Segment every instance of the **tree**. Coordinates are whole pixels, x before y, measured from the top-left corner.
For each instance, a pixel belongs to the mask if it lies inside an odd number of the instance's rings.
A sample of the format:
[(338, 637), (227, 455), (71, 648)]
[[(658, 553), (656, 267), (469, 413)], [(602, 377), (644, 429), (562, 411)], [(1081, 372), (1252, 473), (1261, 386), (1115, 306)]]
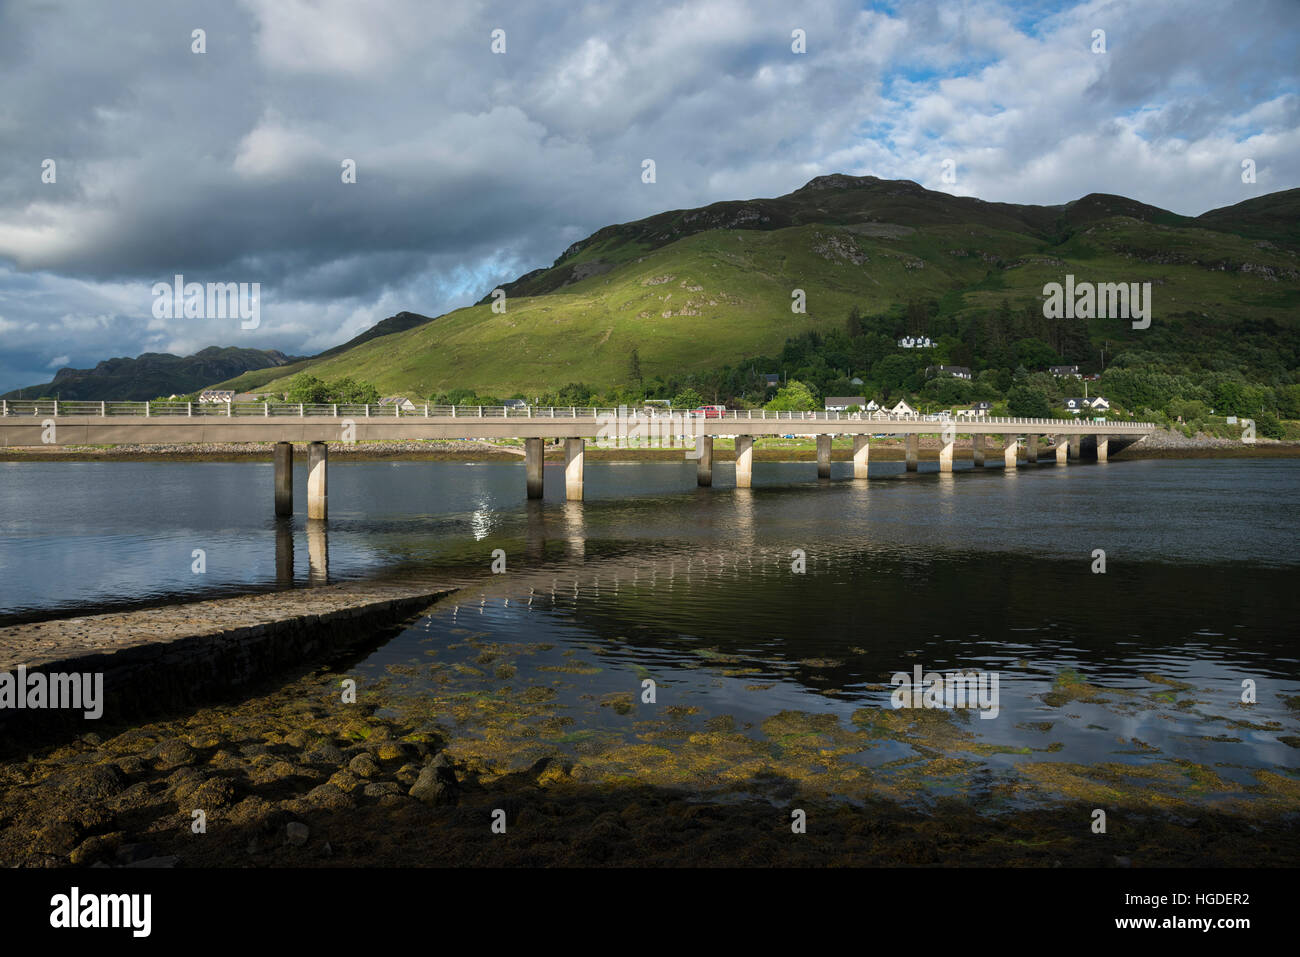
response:
[(1279, 420), (1271, 412), (1263, 411), (1256, 414), (1255, 418), (1257, 433), (1261, 436), (1274, 439), (1284, 439), (1285, 432)]
[(698, 391), (692, 388), (685, 388), (674, 397), (672, 401), (672, 407), (679, 409), (694, 409), (703, 405), (704, 400)]
[(328, 385), (322, 380), (317, 377), (304, 372), (294, 376), (288, 384), (287, 401), (296, 403), (317, 404), (328, 402), (330, 393)]
[(889, 355), (877, 362), (871, 371), (872, 378), (884, 389), (891, 394), (904, 389), (912, 378), (915, 370), (914, 365), (914, 360), (901, 355)]
[(1276, 390), (1278, 406), (1278, 410), (1281, 416), (1288, 419), (1300, 419), (1300, 383), (1280, 387)]
[(1036, 338), (1025, 338), (1018, 341), (1015, 346), (1016, 357), (1020, 365), (1035, 370), (1041, 370), (1047, 367), (1060, 362), (1060, 358), (1056, 351), (1047, 344)]
[(345, 377), (328, 384), (326, 389), (328, 397), (325, 401), (352, 404), (377, 404), (380, 397), (375, 386), (369, 383), (359, 382), (350, 377)]
[(638, 349), (634, 346), (631, 351), (628, 364), (628, 378), (637, 384), (638, 388), (642, 388), (643, 376)]
[(1015, 417), (1051, 418), (1051, 411), (1047, 397), (1041, 392), (1028, 386), (1016, 385), (1009, 391), (1007, 399), (1009, 412)]
[(798, 380), (791, 379), (785, 384), (765, 407), (769, 411), (811, 411), (818, 409), (818, 401), (809, 386)]

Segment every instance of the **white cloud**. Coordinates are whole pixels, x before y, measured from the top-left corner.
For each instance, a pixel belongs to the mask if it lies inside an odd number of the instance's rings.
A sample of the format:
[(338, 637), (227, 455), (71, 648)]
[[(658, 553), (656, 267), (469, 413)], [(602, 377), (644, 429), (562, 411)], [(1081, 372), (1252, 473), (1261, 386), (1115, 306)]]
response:
[[(1215, 0), (1190, 0), (1176, 9), (1134, 0), (1090, 0), (1031, 18), (1011, 0), (905, 4), (884, 12), (841, 0), (795, 10), (781, 0), (714, 0), (668, 7), (625, 0), (550, 9), (491, 10), (475, 0), (432, 4), (417, 0), (248, 0), (207, 13), (208, 54), (189, 53), (190, 13), (159, 1), (109, 13), (55, 2), (38, 15), (21, 4), (0, 6), (0, 83), (26, 92), (0, 112), (5, 143), (39, 143), (30, 157), (5, 146), (0, 169), (0, 303), (6, 336), (0, 390), (34, 380), (56, 350), (85, 365), (107, 356), (244, 343), (301, 354), (327, 347), (402, 309), (434, 315), (477, 299), (496, 283), (551, 261), (570, 243), (602, 226), (670, 209), (788, 192), (821, 172), (871, 173), (994, 201), (1058, 204), (1100, 190), (1193, 214), (1300, 183), (1300, 94), (1292, 61), (1300, 14), (1295, 3), (1262, 0), (1247, 17)], [(148, 286), (177, 272), (207, 280), (261, 281), (266, 298), (259, 330), (152, 320)], [(39, 183), (39, 157), (59, 159), (58, 184)], [(1089, 51), (1094, 26), (1107, 29), (1107, 54)], [(658, 183), (639, 182), (643, 157), (656, 159)], [(1240, 183), (1240, 160), (1256, 160), (1258, 183)], [(490, 32), (507, 30), (508, 53), (490, 53)], [(340, 183), (343, 158), (357, 161), (357, 184)], [(807, 31), (808, 53), (789, 50), (794, 27)], [(957, 160), (958, 182), (941, 182), (942, 160)]]

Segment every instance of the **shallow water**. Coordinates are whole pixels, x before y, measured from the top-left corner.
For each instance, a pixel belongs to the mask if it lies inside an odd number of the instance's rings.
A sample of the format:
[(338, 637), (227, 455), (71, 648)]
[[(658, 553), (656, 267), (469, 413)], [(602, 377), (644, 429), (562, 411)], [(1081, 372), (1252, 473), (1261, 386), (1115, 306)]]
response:
[[(305, 471), (298, 469), (294, 522), (271, 519), (270, 465), (234, 463), (27, 463), (0, 465), (0, 614), (12, 618), (126, 602), (391, 573), (462, 583), (464, 590), (373, 654), (359, 669), (372, 681), (386, 676), (408, 694), (504, 695), (531, 683), (557, 689), (553, 710), (573, 720), (550, 743), (575, 750), (596, 734), (633, 740), (663, 708), (679, 708), (685, 734), (724, 714), (758, 739), (766, 720), (783, 711), (834, 715), (848, 728), (861, 708), (890, 708), (891, 674), (975, 669), (999, 675), (998, 716), (956, 713), (967, 744), (945, 744), (995, 776), (1026, 761), (1142, 764), (1184, 760), (1211, 768), (1232, 789), (1249, 787), (1260, 768), (1294, 778), (1299, 734), (1300, 661), (1296, 647), (1300, 463), (1292, 461), (1120, 461), (1104, 465), (979, 470), (970, 474), (904, 473), (902, 462), (874, 463), (870, 482), (852, 482), (850, 463), (835, 463), (830, 482), (817, 482), (812, 463), (758, 464), (754, 490), (735, 490), (731, 465), (717, 465), (714, 489), (696, 489), (694, 463), (588, 464), (585, 503), (564, 503), (561, 469), (549, 466), (546, 501), (524, 502), (522, 463), (332, 463), (328, 532), (304, 521)], [(870, 768), (904, 768), (925, 753), (926, 741), (885, 736), (852, 759)], [(501, 645), (515, 670), (508, 681), (473, 665), (487, 645)], [(430, 654), (459, 669), (453, 686), (420, 675)], [(647, 676), (657, 683), (656, 705), (639, 700)], [(505, 552), (506, 574), (490, 574), (495, 549)], [(1240, 702), (1245, 681), (1255, 682), (1257, 704)], [(206, 574), (192, 572), (194, 548), (205, 552)], [(613, 695), (632, 696), (625, 712), (607, 706)], [(1097, 548), (1105, 551), (1106, 573), (1092, 572)]]

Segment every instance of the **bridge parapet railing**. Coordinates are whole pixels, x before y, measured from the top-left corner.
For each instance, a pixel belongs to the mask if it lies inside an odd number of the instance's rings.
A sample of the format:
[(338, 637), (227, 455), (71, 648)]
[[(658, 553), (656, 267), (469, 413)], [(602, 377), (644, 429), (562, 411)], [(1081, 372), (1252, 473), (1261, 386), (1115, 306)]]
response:
[(495, 418), (588, 419), (602, 416), (648, 418), (672, 417), (733, 422), (750, 421), (868, 421), (884, 429), (891, 425), (934, 425), (966, 432), (979, 425), (1018, 426), (1029, 432), (1049, 434), (1060, 427), (1086, 425), (1105, 432), (1148, 431), (1156, 427), (1151, 422), (1110, 421), (1094, 422), (1082, 417), (1067, 419), (979, 416), (955, 418), (929, 414), (892, 414), (877, 412), (722, 410), (569, 407), (511, 406), (458, 406), (427, 404), (298, 403), (282, 402), (99, 401), (43, 400), (0, 400), (0, 416), (121, 416), (174, 417), (218, 416), (229, 417), (444, 418)]

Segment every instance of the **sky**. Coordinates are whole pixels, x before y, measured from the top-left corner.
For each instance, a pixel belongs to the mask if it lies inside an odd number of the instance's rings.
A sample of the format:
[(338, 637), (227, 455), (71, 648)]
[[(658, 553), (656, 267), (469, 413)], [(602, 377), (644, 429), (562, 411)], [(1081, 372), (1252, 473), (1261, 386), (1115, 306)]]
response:
[[(877, 3), (710, 0), (677, 4), (629, 0), (511, 4), (436, 0), (243, 0), (227, 3), (146, 0), (125, 4), (0, 0), (0, 392), (49, 380), (57, 369), (146, 352), (192, 353), (208, 345), (247, 346), (306, 356), (337, 344), (400, 310), (434, 316), (472, 303), (523, 272), (550, 264), (571, 244), (605, 225), (724, 200), (779, 196), (832, 171), (911, 180), (929, 188), (995, 201), (1057, 205), (1093, 192), (1117, 193), (1190, 216), (1300, 184), (1300, 0), (1096, 0), (1082, 3), (985, 0)], [(179, 274), (188, 282), (260, 282), (259, 320), (155, 317), (153, 286)], [(1242, 161), (1253, 160), (1256, 181), (1243, 183)], [(646, 159), (655, 161), (654, 183), (642, 180)], [(343, 182), (346, 160), (355, 163), (355, 182)]]

